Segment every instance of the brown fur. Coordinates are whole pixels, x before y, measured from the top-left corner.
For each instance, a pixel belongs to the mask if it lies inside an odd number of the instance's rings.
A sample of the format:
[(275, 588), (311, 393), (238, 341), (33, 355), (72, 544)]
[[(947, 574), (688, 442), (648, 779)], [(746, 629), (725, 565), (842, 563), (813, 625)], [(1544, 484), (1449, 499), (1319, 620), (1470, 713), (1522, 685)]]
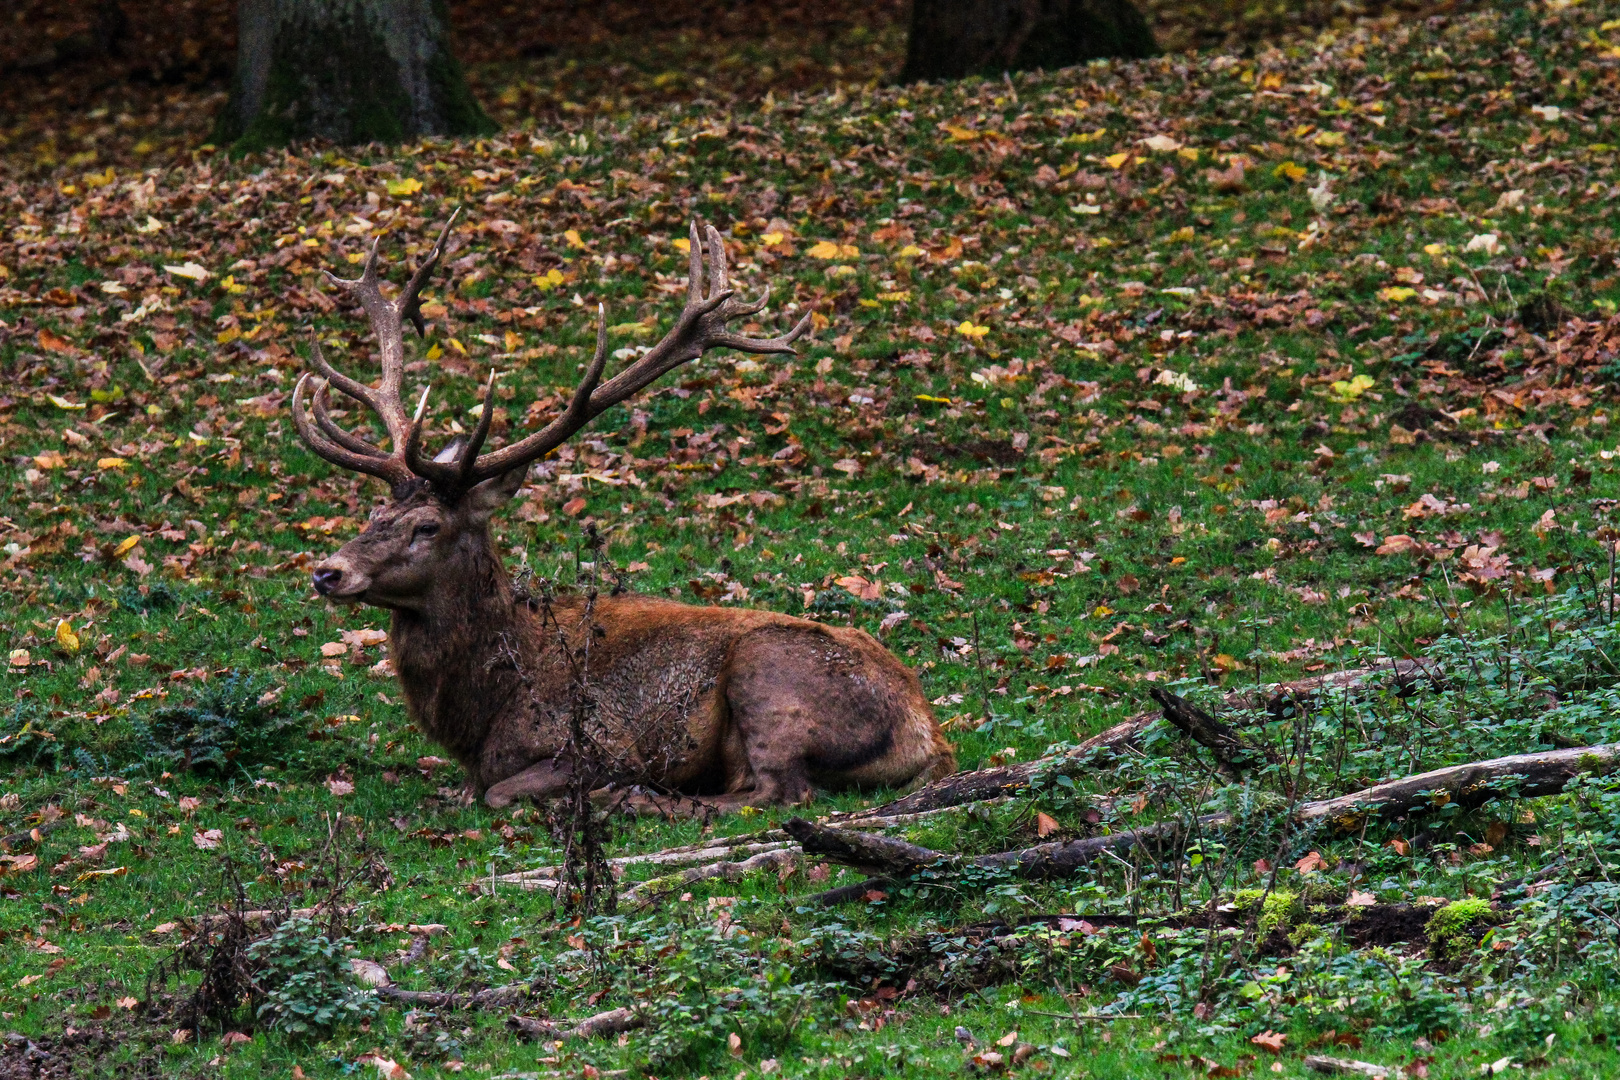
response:
[(621, 784), (651, 784), (725, 806), (803, 802), (814, 788), (893, 787), (950, 774), (956, 762), (914, 674), (868, 634), (765, 611), (689, 606), (639, 595), (597, 597), (588, 618), (584, 597), (564, 596), (544, 604), (515, 597), (489, 534), (488, 515), (518, 488), (524, 469), (483, 483), (449, 506), (424, 486), (374, 513), (367, 530), (315, 569), (316, 588), (338, 602), (362, 602), (391, 609), (390, 650), (412, 720), (460, 761), (473, 788), (495, 806), (558, 793), (567, 783), (570, 765), (562, 756), (581, 681), (577, 675), (588, 622), (596, 627), (585, 677), (595, 730), (615, 764), (613, 780)]

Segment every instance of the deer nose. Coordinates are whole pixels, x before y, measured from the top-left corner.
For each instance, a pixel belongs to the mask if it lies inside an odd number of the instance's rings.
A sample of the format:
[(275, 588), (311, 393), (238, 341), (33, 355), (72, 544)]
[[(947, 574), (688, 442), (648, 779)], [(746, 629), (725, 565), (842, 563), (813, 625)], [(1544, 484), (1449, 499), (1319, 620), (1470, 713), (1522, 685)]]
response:
[(341, 582), (343, 575), (343, 571), (332, 568), (322, 568), (314, 571), (312, 576), (314, 588), (323, 596), (330, 595), (336, 591)]

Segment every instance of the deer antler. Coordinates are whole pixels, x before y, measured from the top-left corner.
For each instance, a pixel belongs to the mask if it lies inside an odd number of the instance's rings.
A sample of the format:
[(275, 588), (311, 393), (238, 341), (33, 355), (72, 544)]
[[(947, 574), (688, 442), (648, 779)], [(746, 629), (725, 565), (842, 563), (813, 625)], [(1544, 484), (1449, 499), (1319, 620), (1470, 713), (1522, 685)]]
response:
[[(769, 292), (752, 302), (739, 301), (730, 286), (723, 239), (711, 225), (701, 231), (695, 221), (691, 227), (690, 273), (687, 301), (673, 328), (656, 346), (605, 383), (601, 382), (607, 355), (605, 312), (599, 305), (596, 351), (567, 408), (541, 430), (513, 444), (486, 454), (481, 452), (492, 422), (495, 372), (491, 370), (478, 423), (458, 455), (441, 461), (423, 452), (421, 420), (428, 396), (425, 391), (414, 417), (407, 419), (400, 395), (403, 376), (403, 320), (408, 318), (422, 331), (417, 295), (440, 254), (450, 223), (396, 302), (383, 300), (376, 271), (377, 249), (375, 242), (361, 278), (354, 281), (331, 278), (359, 297), (378, 336), (383, 374), (379, 387), (372, 389), (331, 369), (315, 345), (311, 362), (322, 378), (314, 398), (314, 426), (309, 422), (304, 403), (307, 372), (294, 392), (293, 416), (300, 435), (322, 458), (346, 468), (382, 477), (398, 488), (414, 478), (428, 480), (441, 495), (453, 498), (480, 482), (529, 464), (560, 446), (604, 411), (631, 398), (662, 375), (718, 346), (756, 354), (793, 353), (792, 345), (809, 327), (809, 313), (787, 334), (762, 340), (730, 332), (730, 321), (762, 311)], [(389, 454), (341, 428), (330, 418), (326, 389), (331, 385), (371, 408), (384, 422), (392, 444)]]
[[(403, 326), (408, 319), (421, 335), (426, 330), (420, 311), (420, 291), (442, 254), (447, 235), (461, 211), (451, 214), (436, 242), (396, 300), (390, 302), (382, 295), (378, 261), (381, 236), (374, 240), (360, 277), (350, 280), (327, 273), (327, 278), (357, 298), (366, 312), (378, 342), (382, 377), (375, 389), (335, 370), (326, 360), (313, 336), (311, 343), (311, 365), (316, 371), (303, 373), (295, 388), (292, 404), (293, 421), (301, 437), (319, 456), (342, 467), (383, 478), (398, 492), (419, 475), (411, 467), (409, 448), (419, 437), (425, 396), (414, 417), (408, 416), (401, 397), (404, 371)], [(388, 452), (339, 427), (330, 415), (329, 391), (332, 386), (373, 411), (385, 426), (391, 444)], [(313, 427), (305, 407), (310, 383), (314, 382)]]

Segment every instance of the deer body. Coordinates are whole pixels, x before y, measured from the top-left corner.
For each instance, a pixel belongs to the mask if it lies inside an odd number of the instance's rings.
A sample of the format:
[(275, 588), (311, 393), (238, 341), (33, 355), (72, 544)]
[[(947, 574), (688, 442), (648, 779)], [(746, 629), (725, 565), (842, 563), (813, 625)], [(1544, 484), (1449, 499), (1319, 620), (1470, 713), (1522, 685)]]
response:
[[(323, 458), (389, 480), (395, 500), (374, 512), (366, 530), (315, 569), (315, 589), (336, 602), (369, 604), (391, 609), (390, 652), (413, 722), (463, 764), (470, 786), (492, 806), (562, 793), (575, 766), (571, 724), (588, 723), (599, 779), (699, 796), (719, 807), (805, 801), (814, 787), (896, 787), (949, 774), (956, 764), (915, 675), (868, 634), (765, 611), (696, 607), (644, 596), (526, 598), (514, 594), (490, 535), (488, 520), (521, 486), (528, 467), (603, 411), (715, 344), (755, 352), (787, 352), (809, 319), (783, 338), (759, 340), (731, 335), (724, 323), (764, 304), (739, 304), (727, 289), (723, 245), (713, 229), (701, 237), (694, 225), (688, 307), (663, 342), (601, 386), (606, 336), (599, 318), (597, 354), (568, 409), (541, 431), (490, 454), (479, 453), (490, 426), (493, 375), (480, 421), (469, 442), (430, 459), (422, 454), (422, 407), (411, 420), (400, 403), (403, 320), (415, 318), (416, 293), (442, 250), (442, 237), (397, 302), (383, 299), (375, 272), (376, 247), (360, 280), (346, 283), (364, 303), (382, 345), (382, 385), (372, 388), (334, 372), (315, 349), (313, 362), (326, 381), (316, 384), (312, 423), (306, 404), (307, 374), (294, 392), (293, 415), (300, 434)], [(389, 453), (333, 423), (325, 398), (333, 386), (378, 412), (396, 449)]]
[[(484, 605), (476, 625), (448, 626), (413, 612), (394, 612), (390, 652), (415, 724), (459, 759), (474, 790), (496, 804), (557, 793), (568, 778), (569, 719), (582, 693), (589, 698), (591, 724), (618, 785), (640, 784), (737, 803), (802, 802), (814, 786), (836, 788), (894, 786), (951, 772), (955, 762), (914, 676), (868, 635), (768, 612), (687, 606), (656, 598), (628, 595), (596, 598), (587, 617), (583, 596)], [(587, 626), (595, 628), (587, 667), (578, 667)]]

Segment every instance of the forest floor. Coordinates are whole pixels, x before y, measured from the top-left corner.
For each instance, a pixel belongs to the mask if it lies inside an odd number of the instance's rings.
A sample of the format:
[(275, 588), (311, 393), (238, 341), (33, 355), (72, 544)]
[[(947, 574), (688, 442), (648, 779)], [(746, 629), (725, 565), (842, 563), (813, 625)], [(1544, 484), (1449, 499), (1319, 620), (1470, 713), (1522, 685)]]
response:
[[(1620, 3), (1587, 1), (1385, 18), (1260, 45), (945, 86), (877, 86), (896, 53), (892, 19), (855, 77), (623, 100), (558, 82), (584, 53), (479, 60), (472, 71), (508, 134), (485, 140), (232, 158), (204, 148), (214, 76), (75, 99), (55, 73), (33, 85), (38, 111), (8, 117), (0, 246), (0, 587), (6, 589), (0, 715), (0, 1077), (113, 1075), (848, 1076), (1027, 1073), (1065, 1077), (1303, 1075), (1357, 1059), (1412, 1077), (1612, 1075), (1620, 1029), (1620, 789), (1589, 754), (1567, 792), (1529, 797), (1468, 784), (1406, 800), (1385, 814), (1305, 820), (1304, 804), (1447, 765), (1620, 741), (1620, 629), (1614, 621), (1616, 304)], [(454, 768), (408, 724), (371, 609), (332, 609), (311, 593), (309, 566), (356, 533), (383, 491), (320, 462), (295, 439), (287, 409), (311, 325), (339, 368), (371, 363), (367, 327), (319, 275), (355, 265), (378, 232), (395, 282), (456, 206), (463, 208), (408, 376), (432, 384), (435, 439), (464, 426), (491, 364), (501, 371), (498, 437), (520, 435), (566, 400), (605, 302), (618, 362), (654, 340), (678, 307), (693, 216), (723, 230), (741, 288), (772, 293), (757, 332), (813, 311), (815, 333), (795, 358), (706, 357), (541, 465), (495, 528), (509, 559), (560, 590), (591, 577), (694, 602), (760, 606), (871, 631), (916, 669), (967, 770), (1031, 762), (1155, 707), (1150, 690), (1174, 690), (1238, 727), (1240, 756), (1155, 722), (1108, 754), (1055, 758), (1014, 795), (893, 824), (887, 833), (938, 852), (977, 855), (1164, 824), (1177, 834), (1039, 881), (975, 863), (944, 863), (829, 907), (806, 899), (862, 875), (786, 846), (778, 866), (626, 899), (616, 914), (574, 919), (555, 896), (501, 878), (558, 862), (554, 822), (542, 809), (469, 806)], [(709, 821), (618, 820), (610, 844), (617, 857), (728, 837), (782, 845), (774, 827), (886, 801), (873, 792)], [(1416, 659), (1437, 675), (1252, 707), (1271, 683)], [(581, 1018), (623, 1006), (644, 1026), (600, 1039), (518, 1039), (508, 1016)], [(372, 995), (346, 974), (354, 960), (408, 992), (519, 988), (485, 1007)], [(625, 888), (668, 864), (625, 865)]]

